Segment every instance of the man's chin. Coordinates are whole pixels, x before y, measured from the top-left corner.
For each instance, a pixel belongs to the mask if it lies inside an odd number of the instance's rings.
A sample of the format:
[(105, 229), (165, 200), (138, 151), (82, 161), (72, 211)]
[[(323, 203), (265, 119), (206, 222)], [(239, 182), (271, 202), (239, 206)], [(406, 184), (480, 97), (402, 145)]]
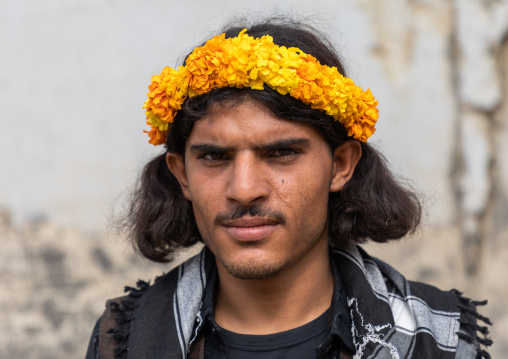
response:
[(272, 278), (277, 275), (284, 269), (285, 265), (271, 264), (250, 264), (246, 263), (238, 264), (234, 264), (222, 263), (225, 269), (234, 277), (238, 279), (245, 280), (262, 280)]

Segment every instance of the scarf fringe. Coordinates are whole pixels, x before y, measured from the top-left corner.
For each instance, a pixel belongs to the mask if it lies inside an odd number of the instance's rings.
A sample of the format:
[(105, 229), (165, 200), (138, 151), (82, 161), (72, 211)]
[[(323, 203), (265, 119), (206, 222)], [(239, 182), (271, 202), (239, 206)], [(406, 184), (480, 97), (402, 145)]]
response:
[[(116, 327), (108, 330), (106, 334), (110, 334), (117, 344), (116, 348), (114, 350), (114, 357), (118, 359), (126, 359), (129, 349), (128, 344), (128, 340), (130, 332), (130, 325), (131, 321), (135, 320), (134, 315), (134, 310), (139, 306), (138, 301), (145, 292), (150, 286), (149, 282), (138, 280), (135, 287), (126, 286), (123, 291), (127, 293), (127, 296), (121, 299), (120, 303), (116, 302), (111, 302), (109, 305), (111, 312), (117, 314), (115, 319)], [(159, 276), (156, 281), (160, 278)]]
[[(476, 351), (477, 351), (476, 359), (491, 359), (491, 355), (485, 349), (493, 344), (492, 339), (488, 337), (489, 333), (489, 328), (478, 324), (477, 321), (480, 321), (488, 325), (493, 325), (490, 319), (480, 314), (476, 309), (479, 306), (485, 306), (488, 302), (487, 300), (479, 301), (475, 301), (467, 297), (463, 296), (463, 293), (455, 289), (451, 290), (458, 298), (461, 304), (458, 306), (462, 312), (468, 314), (465, 318), (461, 318), (459, 322), (462, 328), (468, 329), (468, 333), (460, 331), (456, 333), (460, 339), (473, 344), (477, 343)], [(476, 337), (473, 337), (472, 333), (476, 333)]]

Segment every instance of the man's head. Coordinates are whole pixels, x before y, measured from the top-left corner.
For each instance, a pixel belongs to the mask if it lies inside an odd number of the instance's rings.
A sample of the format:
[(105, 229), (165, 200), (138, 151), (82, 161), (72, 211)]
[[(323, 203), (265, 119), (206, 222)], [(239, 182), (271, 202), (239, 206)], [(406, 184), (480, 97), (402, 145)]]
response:
[(332, 152), (319, 132), (309, 125), (279, 118), (260, 102), (247, 97), (239, 101), (214, 106), (208, 115), (195, 123), (185, 146), (184, 155), (168, 152), (167, 157), (168, 167), (179, 181), (184, 198), (192, 203), (193, 211), (201, 237), (216, 257), (233, 276), (244, 279), (262, 279), (276, 274), (285, 268), (298, 263), (319, 247), (324, 254), (328, 245), (327, 214), (329, 192), (338, 192), (350, 178), (361, 155), (361, 147), (358, 141), (347, 141)]
[[(370, 146), (350, 137), (344, 125), (322, 110), (312, 108), (301, 101), (265, 85), (263, 90), (258, 89), (225, 87), (213, 90), (185, 100), (175, 116), (166, 141), (167, 154), (159, 156), (147, 165), (132, 201), (128, 221), (137, 249), (151, 260), (162, 261), (176, 249), (203, 240), (220, 258), (225, 266), (245, 277), (262, 276), (269, 271), (279, 270), (304, 252), (323, 245), (346, 246), (369, 238), (381, 242), (399, 238), (416, 228), (420, 218), (420, 205), (416, 196), (399, 185), (388, 170), (382, 157)], [(248, 27), (248, 34), (256, 38), (271, 35), (278, 46), (295, 47), (315, 57), (323, 65), (335, 68), (344, 75), (344, 70), (339, 57), (322, 35), (300, 24), (271, 22)], [(266, 236), (275, 236), (281, 240), (272, 242), (269, 253), (261, 250)], [(241, 266), (244, 262), (255, 263), (257, 258), (264, 263), (275, 263), (273, 267)], [(233, 27), (225, 31), (226, 38), (236, 37), (244, 27)], [(260, 227), (254, 230), (241, 227)]]

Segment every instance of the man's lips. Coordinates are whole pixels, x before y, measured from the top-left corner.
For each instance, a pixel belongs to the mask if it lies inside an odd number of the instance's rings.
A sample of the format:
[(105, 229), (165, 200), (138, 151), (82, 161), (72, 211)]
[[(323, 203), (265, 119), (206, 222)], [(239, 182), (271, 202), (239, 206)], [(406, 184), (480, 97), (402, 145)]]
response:
[(246, 242), (251, 241), (257, 241), (265, 238), (275, 231), (279, 223), (276, 219), (254, 217), (252, 218), (242, 218), (229, 221), (222, 224), (230, 236), (237, 240)]

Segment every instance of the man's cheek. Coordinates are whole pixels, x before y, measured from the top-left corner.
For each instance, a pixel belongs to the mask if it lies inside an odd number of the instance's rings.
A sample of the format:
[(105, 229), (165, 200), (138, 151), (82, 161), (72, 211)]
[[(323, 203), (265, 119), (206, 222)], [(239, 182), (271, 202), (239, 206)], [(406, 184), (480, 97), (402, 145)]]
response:
[(278, 186), (278, 197), (283, 204), (287, 207), (291, 206), (293, 196), (292, 195), (289, 186), (284, 184), (284, 182), (280, 182), (282, 183)]
[(200, 208), (196, 207), (193, 203), (194, 218), (195, 217), (196, 224), (200, 233), (203, 238), (206, 236), (207, 236), (206, 231), (205, 221), (204, 220), (203, 213)]

